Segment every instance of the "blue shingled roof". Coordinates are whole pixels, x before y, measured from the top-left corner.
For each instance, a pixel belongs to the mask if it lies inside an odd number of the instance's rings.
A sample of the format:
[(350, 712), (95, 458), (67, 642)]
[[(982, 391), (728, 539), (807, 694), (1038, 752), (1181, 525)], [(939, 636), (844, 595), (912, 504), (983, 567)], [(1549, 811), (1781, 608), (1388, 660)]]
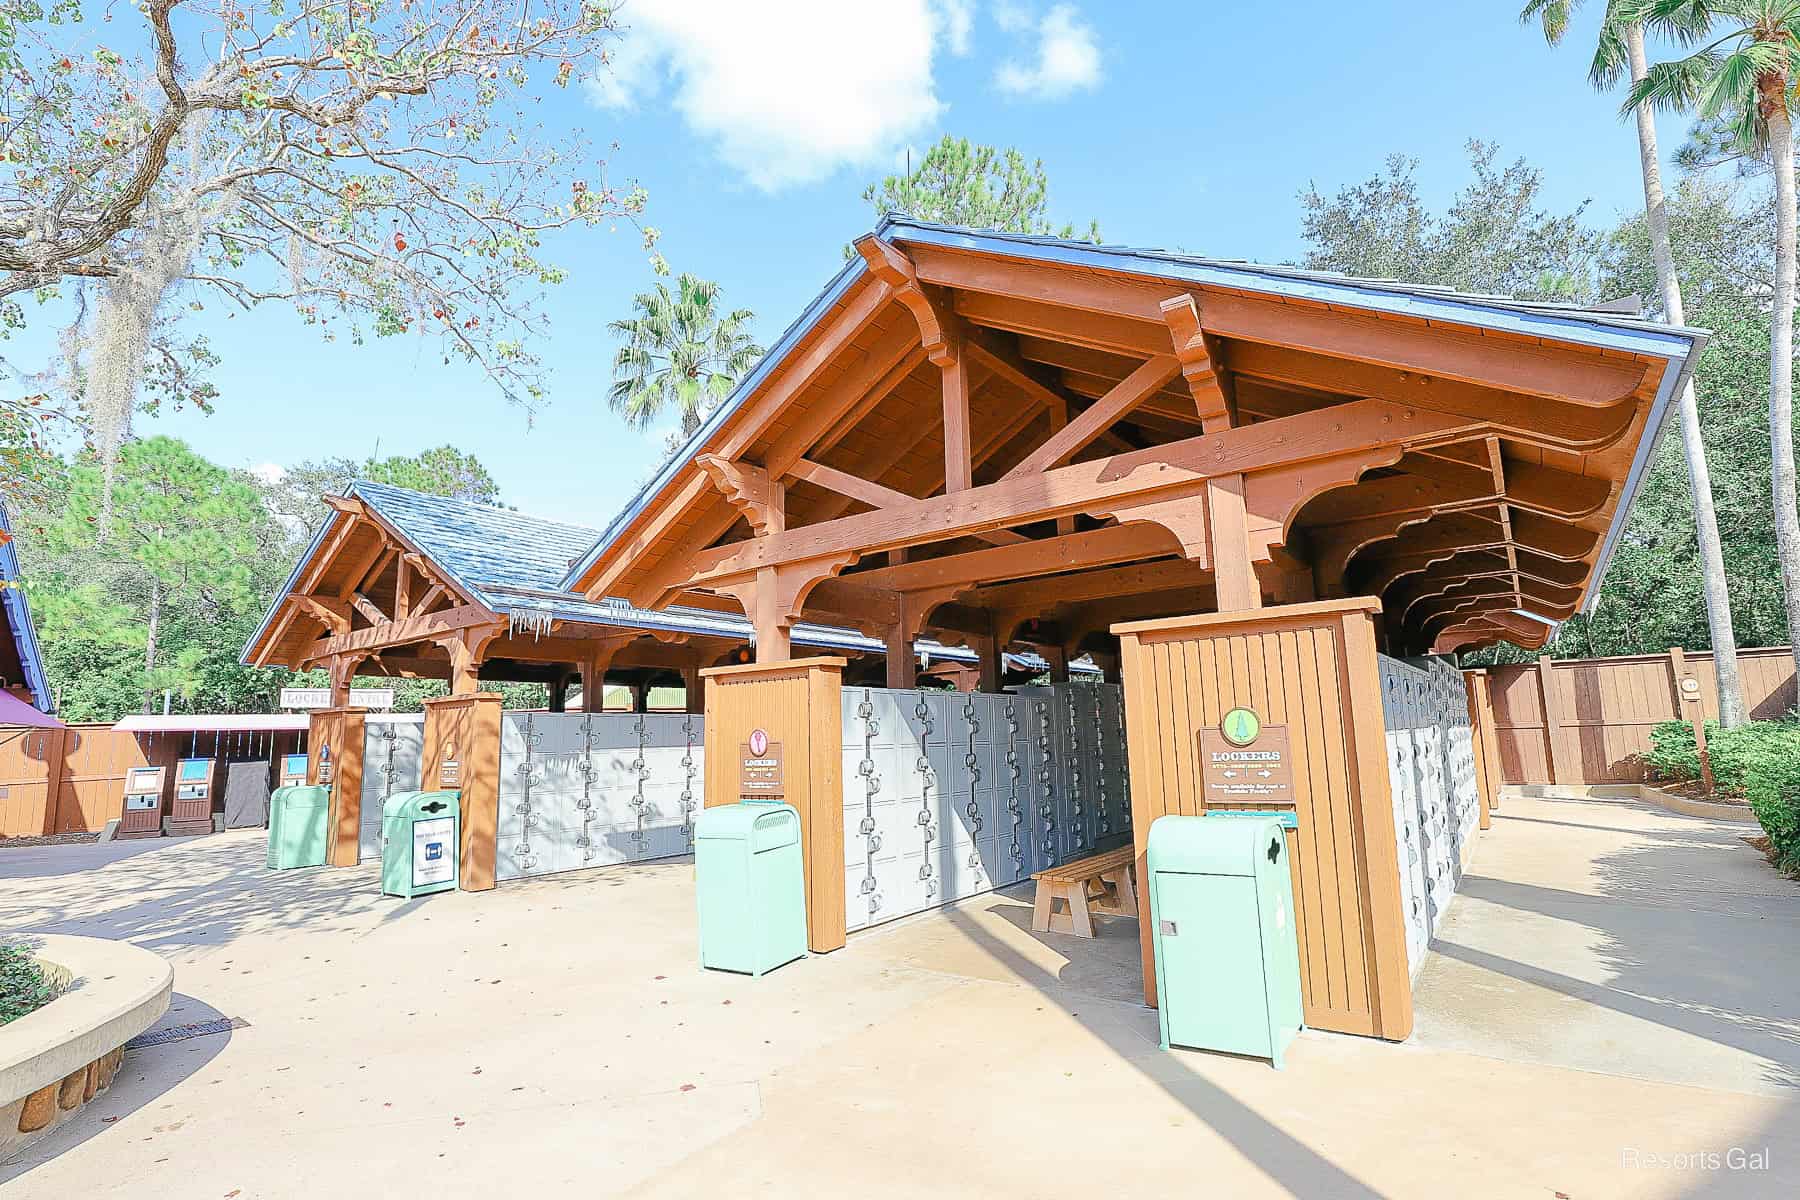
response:
[[(552, 620), (748, 640), (753, 626), (743, 615), (684, 606), (649, 611), (613, 597), (595, 601), (560, 587), (571, 561), (592, 545), (598, 533), (591, 528), (537, 518), (513, 510), (359, 480), (347, 490), (402, 534), (478, 603), (527, 625)], [(885, 653), (885, 643), (855, 630), (804, 622), (792, 628), (793, 643), (825, 650)], [(306, 562), (315, 555), (340, 515), (335, 514), (324, 524), (249, 645), (259, 640)], [(977, 656), (970, 650), (920, 638), (916, 647), (930, 658), (974, 662)], [(1043, 660), (1028, 655), (1008, 657), (1028, 669), (1044, 669)]]
[[(15, 585), (20, 576), (20, 567), (14, 543), (9, 540), (0, 545), (0, 608), (4, 613), (4, 623), (22, 665), (23, 681), (32, 695), (34, 707), (47, 714), (53, 711), (53, 700), (25, 593)], [(11, 534), (11, 526), (4, 505), (0, 505), (0, 530)]]

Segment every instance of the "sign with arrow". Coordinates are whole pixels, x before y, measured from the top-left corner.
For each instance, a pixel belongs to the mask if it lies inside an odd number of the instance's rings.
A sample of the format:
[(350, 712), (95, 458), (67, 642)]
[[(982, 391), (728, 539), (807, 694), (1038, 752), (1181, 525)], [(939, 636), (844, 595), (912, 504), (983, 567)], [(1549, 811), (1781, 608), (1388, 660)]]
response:
[(1288, 808), (1295, 804), (1288, 733), (1286, 725), (1265, 725), (1252, 710), (1239, 708), (1233, 709), (1219, 727), (1200, 728), (1197, 735), (1203, 798), (1209, 806), (1232, 808)]

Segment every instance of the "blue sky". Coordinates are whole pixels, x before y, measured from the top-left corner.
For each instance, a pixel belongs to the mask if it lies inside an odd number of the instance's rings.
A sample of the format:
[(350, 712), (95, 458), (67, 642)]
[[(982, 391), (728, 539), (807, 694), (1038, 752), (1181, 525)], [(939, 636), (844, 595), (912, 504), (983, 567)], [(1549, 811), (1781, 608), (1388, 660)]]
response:
[[(1517, 3), (1035, 3), (899, 0), (878, 4), (633, 0), (616, 75), (602, 85), (558, 93), (546, 121), (584, 129), (592, 143), (620, 142), (612, 172), (644, 183), (669, 265), (720, 280), (728, 304), (754, 309), (759, 340), (771, 341), (841, 264), (841, 246), (875, 219), (859, 196), (865, 185), (946, 132), (1017, 148), (1046, 162), (1056, 219), (1098, 219), (1106, 240), (1269, 262), (1300, 255), (1298, 191), (1313, 181), (1326, 192), (1371, 175), (1394, 151), (1416, 156), (1427, 195), (1441, 201), (1465, 177), (1464, 141), (1480, 136), (1544, 169), (1550, 207), (1591, 201), (1594, 218), (1607, 221), (1642, 202), (1632, 130), (1584, 80), (1598, 2), (1556, 52), (1516, 19)], [(227, 466), (282, 464), (334, 454), (409, 453), (447, 441), (475, 453), (500, 481), (505, 499), (528, 513), (600, 526), (653, 470), (663, 436), (629, 432), (603, 403), (613, 344), (605, 328), (653, 278), (636, 236), (627, 228), (567, 235), (554, 248), (572, 277), (549, 296), (551, 401), (531, 422), (473, 371), (440, 363), (428, 344), (404, 337), (363, 346), (327, 345), (279, 308), (217, 324), (222, 397), (213, 416), (184, 412), (138, 422), (138, 433), (172, 432)], [(1678, 146), (1683, 127), (1665, 118), (1663, 145)]]

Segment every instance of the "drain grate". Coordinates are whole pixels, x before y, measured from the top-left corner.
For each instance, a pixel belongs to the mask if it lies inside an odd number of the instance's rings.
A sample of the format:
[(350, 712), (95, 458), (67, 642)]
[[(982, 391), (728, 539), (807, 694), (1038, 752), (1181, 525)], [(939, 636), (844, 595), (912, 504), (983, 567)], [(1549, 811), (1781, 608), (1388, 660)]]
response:
[(249, 1027), (249, 1022), (242, 1018), (232, 1017), (170, 1027), (145, 1033), (128, 1041), (124, 1048), (128, 1050), (138, 1049), (210, 1035), (229, 1032), (234, 1029)]

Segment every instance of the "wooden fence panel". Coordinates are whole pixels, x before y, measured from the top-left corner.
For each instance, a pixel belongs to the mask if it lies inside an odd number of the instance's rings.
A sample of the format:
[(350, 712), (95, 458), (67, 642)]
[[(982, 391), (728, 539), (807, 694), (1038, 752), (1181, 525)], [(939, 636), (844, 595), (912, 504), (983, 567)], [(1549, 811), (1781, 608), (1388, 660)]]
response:
[[(1717, 719), (1716, 675), (1711, 653), (1684, 654), (1675, 650), (1668, 654), (1516, 664), (1487, 668), (1487, 692), (1502, 781), (1507, 784), (1599, 784), (1643, 781), (1647, 775), (1642, 756), (1650, 749), (1650, 732), (1657, 723), (1684, 717), (1678, 692), (1681, 675), (1692, 676), (1700, 685), (1700, 706), (1705, 719)], [(1746, 707), (1755, 719), (1779, 719), (1795, 707), (1794, 661), (1786, 646), (1740, 651), (1740, 671)]]

